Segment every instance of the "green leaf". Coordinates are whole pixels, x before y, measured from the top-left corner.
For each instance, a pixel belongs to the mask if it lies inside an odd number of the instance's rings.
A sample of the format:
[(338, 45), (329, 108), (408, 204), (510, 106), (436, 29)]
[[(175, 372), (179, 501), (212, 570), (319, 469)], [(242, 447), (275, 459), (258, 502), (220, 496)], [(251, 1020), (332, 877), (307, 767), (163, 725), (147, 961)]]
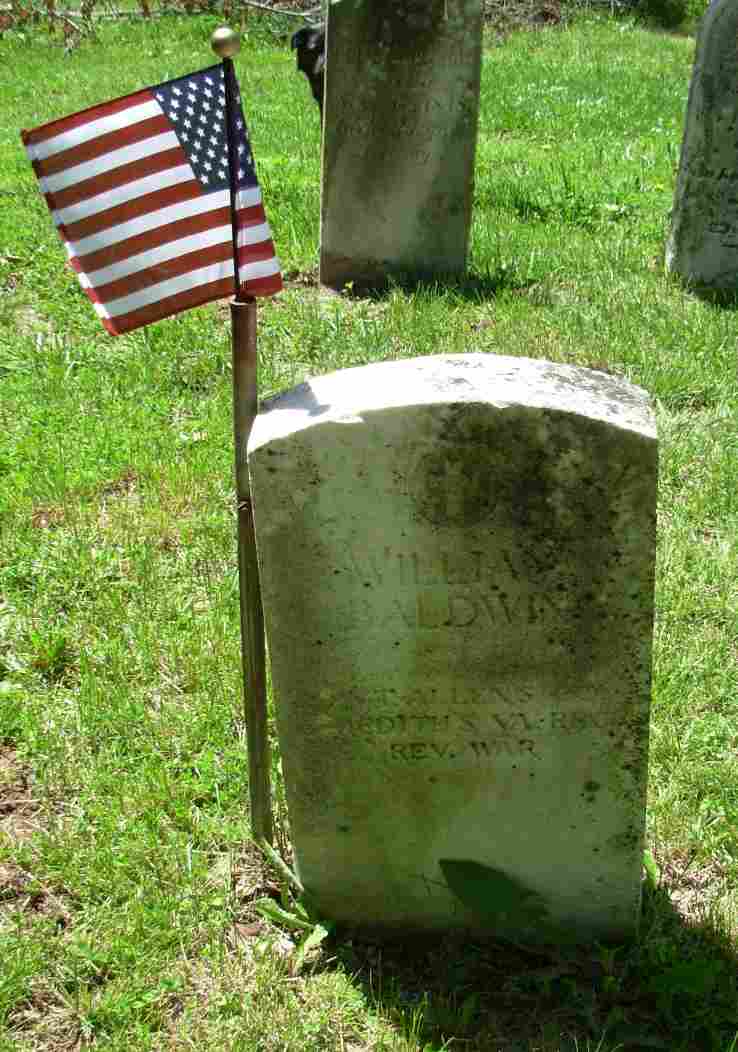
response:
[(254, 902), (254, 907), (259, 914), (274, 923), (295, 930), (309, 930), (313, 929), (313, 924), (297, 914), (286, 910), (281, 907), (271, 898), (265, 897)]
[(256, 840), (257, 845), (269, 861), (279, 873), (284, 880), (290, 885), (297, 894), (302, 894), (304, 890), (302, 883), (272, 846), (261, 837)]
[(719, 975), (723, 969), (723, 962), (703, 959), (689, 962), (681, 962), (673, 965), (662, 973), (653, 977), (649, 983), (649, 989), (653, 992), (667, 995), (684, 994), (701, 997), (709, 994), (713, 989)]
[(466, 997), (462, 1004), (460, 1012), (460, 1022), (463, 1028), (469, 1027), (479, 1008), (479, 994), (473, 993)]
[(515, 926), (529, 926), (544, 922), (549, 912), (541, 895), (526, 886), (519, 880), (509, 876), (502, 871), (471, 860), (441, 859), (439, 864), (449, 887), (465, 906), (490, 921), (501, 922)]
[(299, 972), (304, 962), (307, 955), (321, 944), (330, 933), (330, 929), (322, 924), (315, 924), (312, 931), (303, 938), (300, 943), (295, 954), (293, 968), (295, 972)]
[(645, 850), (643, 857), (643, 865), (646, 872), (648, 884), (655, 889), (659, 886), (661, 876), (661, 872), (654, 856), (650, 850)]

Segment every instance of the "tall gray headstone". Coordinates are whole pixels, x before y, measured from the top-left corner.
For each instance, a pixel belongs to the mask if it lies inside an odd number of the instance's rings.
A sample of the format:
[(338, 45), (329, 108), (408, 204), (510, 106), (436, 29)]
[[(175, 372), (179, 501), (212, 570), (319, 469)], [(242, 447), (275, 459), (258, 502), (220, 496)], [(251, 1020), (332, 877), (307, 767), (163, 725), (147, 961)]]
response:
[(349, 281), (361, 286), (382, 286), (393, 273), (422, 277), (464, 271), (471, 217), (481, 58), (481, 0), (339, 0), (329, 6), (322, 181), (320, 281), (327, 286), (340, 289)]
[(322, 376), (273, 400), (257, 420), (249, 443), (249, 462), (280, 741), (296, 864), (303, 881), (329, 917), (382, 930), (467, 929), (532, 939), (628, 937), (636, 928), (640, 898), (650, 690), (657, 456), (654, 427), (645, 392), (604, 373), (526, 359), (470, 354), (383, 363)]
[(720, 294), (738, 294), (738, 46), (738, 6), (734, 0), (713, 0), (701, 23), (687, 107), (684, 135), (669, 237), (666, 253), (667, 266), (697, 291)]

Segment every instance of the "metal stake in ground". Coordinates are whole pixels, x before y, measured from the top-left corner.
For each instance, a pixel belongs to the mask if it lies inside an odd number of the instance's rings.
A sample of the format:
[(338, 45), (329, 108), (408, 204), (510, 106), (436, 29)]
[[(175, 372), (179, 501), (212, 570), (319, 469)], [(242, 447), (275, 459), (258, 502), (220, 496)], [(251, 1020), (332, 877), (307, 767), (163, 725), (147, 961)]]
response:
[(272, 827), (269, 750), (267, 719), (264, 626), (247, 459), (248, 440), (258, 408), (257, 383), (257, 308), (255, 299), (243, 294), (239, 277), (236, 213), (236, 183), (237, 161), (235, 126), (238, 116), (237, 90), (232, 59), (240, 47), (239, 34), (227, 27), (221, 27), (212, 34), (211, 45), (216, 54), (222, 59), (225, 87), (235, 291), (230, 303), (232, 328), (233, 404), (236, 485), (238, 516), (238, 552), (244, 708), (247, 732), (252, 830), (256, 838), (272, 844)]

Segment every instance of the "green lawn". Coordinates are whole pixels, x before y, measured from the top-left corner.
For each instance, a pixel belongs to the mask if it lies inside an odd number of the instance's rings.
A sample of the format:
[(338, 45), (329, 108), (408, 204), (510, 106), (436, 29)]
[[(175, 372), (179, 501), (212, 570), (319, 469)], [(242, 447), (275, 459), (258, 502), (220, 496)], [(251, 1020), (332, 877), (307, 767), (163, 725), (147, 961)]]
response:
[[(693, 52), (692, 40), (649, 32), (630, 20), (580, 17), (567, 26), (516, 34), (485, 49), (470, 279), (464, 284), (362, 299), (322, 297), (314, 287), (318, 247), (319, 135), (317, 111), (287, 45), (254, 28), (237, 62), (267, 209), (288, 282), (287, 292), (260, 308), (261, 391), (265, 396), (317, 373), (369, 361), (440, 352), (487, 351), (607, 368), (648, 389), (656, 405), (661, 441), (656, 649), (648, 828), (651, 861), (639, 944), (559, 955), (465, 944), (378, 947), (340, 931), (299, 968), (289, 931), (259, 918), (252, 904), (278, 881), (250, 842), (240, 680), (228, 314), (223, 305), (203, 308), (118, 339), (107, 337), (75, 282), (20, 144), (18, 130), (211, 63), (209, 17), (103, 24), (98, 38), (68, 53), (41, 29), (0, 40), (0, 1052), (71, 1049), (278, 1052), (584, 1052), (649, 1049), (720, 1052), (738, 1049), (737, 947), (738, 837), (738, 314), (696, 301), (663, 273), (663, 247)], [(284, 805), (280, 802), (280, 846), (287, 851)]]

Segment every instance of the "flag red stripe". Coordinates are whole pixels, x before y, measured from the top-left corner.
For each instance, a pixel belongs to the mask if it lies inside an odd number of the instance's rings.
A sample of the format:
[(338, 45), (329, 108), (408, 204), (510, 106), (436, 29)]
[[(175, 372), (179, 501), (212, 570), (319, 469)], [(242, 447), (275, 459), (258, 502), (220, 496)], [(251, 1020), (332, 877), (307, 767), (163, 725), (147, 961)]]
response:
[(166, 169), (190, 164), (180, 145), (154, 155), (150, 155), (82, 181), (66, 189), (44, 195), (51, 210), (65, 208), (97, 195), (120, 187), (135, 180), (151, 176)]
[(276, 294), (283, 289), (281, 274), (275, 273), (276, 274), (261, 278), (249, 279), (245, 283), (248, 294), (255, 296)]
[(245, 229), (249, 227), (267, 222), (266, 216), (264, 211), (263, 204), (258, 204), (237, 210), (237, 229)]
[(90, 140), (77, 146), (52, 155), (46, 158), (33, 163), (39, 177), (54, 175), (66, 169), (98, 157), (107, 153), (171, 130), (171, 125), (165, 115), (149, 118)]
[(153, 96), (145, 89), (136, 93), (108, 102), (96, 105), (73, 115), (50, 122), (31, 130), (21, 132), (21, 136), (25, 145), (41, 143), (62, 133), (77, 128), (97, 119), (121, 112), (126, 109), (152, 100)]
[(103, 249), (78, 257), (75, 269), (80, 269), (89, 274), (99, 269), (155, 247), (219, 226), (230, 224), (230, 211), (228, 207), (223, 207), (179, 220), (129, 238)]
[(149, 193), (71, 224), (61, 224), (58, 229), (65, 240), (74, 242), (120, 224), (166, 207), (199, 197), (203, 195), (202, 187), (194, 177), (191, 181), (182, 183)]
[(120, 279), (86, 290), (91, 300), (105, 304), (193, 270), (232, 258), (232, 242), (229, 238), (227, 242), (215, 245), (164, 261)]
[(266, 241), (244, 246), (240, 246), (238, 252), (239, 268), (249, 263), (267, 260), (275, 257), (276, 254), (272, 240)]
[(107, 330), (114, 335), (124, 333), (208, 302), (233, 295), (234, 289), (233, 277), (228, 278), (195, 287), (112, 319), (102, 319)]

